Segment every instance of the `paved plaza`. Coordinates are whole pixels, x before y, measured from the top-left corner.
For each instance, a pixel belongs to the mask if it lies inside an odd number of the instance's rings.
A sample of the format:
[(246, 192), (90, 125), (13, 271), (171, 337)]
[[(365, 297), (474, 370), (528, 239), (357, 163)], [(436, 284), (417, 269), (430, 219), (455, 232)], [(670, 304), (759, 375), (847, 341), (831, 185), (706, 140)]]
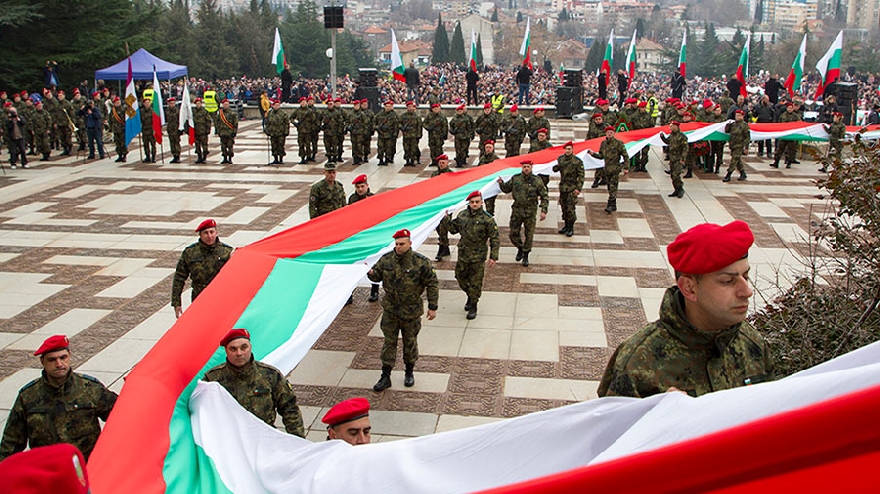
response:
[[(753, 154), (745, 158), (748, 181), (721, 183), (721, 175), (699, 173), (686, 181), (684, 199), (666, 197), (673, 190), (658, 149), (653, 148), (647, 173), (634, 173), (621, 179), (617, 213), (605, 214), (606, 190), (587, 188), (579, 205), (574, 237), (556, 234), (562, 224), (555, 179), (550, 182), (551, 208), (546, 220), (539, 223), (529, 268), (514, 262), (515, 249), (506, 237), (511, 198), (501, 195), (495, 208), (502, 242), (500, 263), (487, 271), (477, 319), (468, 322), (462, 309), (466, 298), (453, 278), (457, 236), (451, 236), (453, 257), (435, 264), (440, 282), (440, 306), (436, 319), (422, 323), (415, 387), (403, 388), (402, 357), (392, 375), (393, 388), (378, 394), (371, 390), (380, 373), (380, 304), (367, 302), (369, 287), (363, 286), (289, 377), (299, 400), (310, 440), (321, 441), (327, 436), (319, 419), (334, 402), (361, 395), (371, 400), (374, 442), (461, 428), (595, 398), (598, 382), (613, 348), (657, 315), (663, 291), (674, 282), (664, 250), (677, 234), (700, 222), (748, 221), (756, 236), (749, 258), (759, 291), (753, 302), (757, 307), (778, 273), (785, 275), (798, 263), (792, 252), (804, 252), (810, 226), (828, 209), (813, 182), (821, 176), (807, 159), (792, 169), (773, 169)], [(113, 154), (102, 160), (83, 161), (84, 155), (31, 162), (31, 169), (9, 170), (6, 150), (2, 152), (6, 174), (0, 177), (0, 428), (4, 424), (18, 390), (41, 373), (33, 352), (47, 336), (61, 333), (70, 335), (74, 369), (96, 377), (116, 391), (122, 389), (124, 376), (176, 321), (169, 301), (174, 268), (182, 249), (198, 239), (193, 229), (206, 216), (218, 220), (222, 241), (238, 247), (307, 221), (309, 186), (323, 177), (321, 164), (298, 165), (294, 136), (288, 138), (287, 165), (270, 168), (266, 141), (258, 121), (247, 120), (238, 135), (234, 165), (219, 166), (219, 138), (212, 136), (208, 165), (195, 165), (184, 144), (183, 164), (171, 164), (167, 146), (164, 163), (141, 164), (137, 148), (129, 154), (129, 163), (115, 163)], [(354, 176), (365, 172), (376, 194), (429, 178), (431, 166), (404, 167), (401, 148), (394, 166), (378, 167), (374, 156), (369, 164), (352, 167), (348, 139), (338, 177), (350, 195)], [(553, 144), (585, 139), (586, 123), (553, 121)], [(433, 259), (438, 247), (433, 236), (418, 250)], [(427, 139), (422, 138), (422, 163), (428, 162)], [(455, 154), (450, 140), (445, 152)], [(479, 154), (474, 141), (471, 159)]]

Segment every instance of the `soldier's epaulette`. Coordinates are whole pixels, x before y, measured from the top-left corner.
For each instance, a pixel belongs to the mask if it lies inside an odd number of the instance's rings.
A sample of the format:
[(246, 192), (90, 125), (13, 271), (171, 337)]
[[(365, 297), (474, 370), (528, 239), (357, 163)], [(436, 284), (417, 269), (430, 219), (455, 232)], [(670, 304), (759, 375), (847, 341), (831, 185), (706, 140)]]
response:
[(103, 386), (103, 382), (102, 384), (101, 381), (94, 377), (86, 374), (78, 373), (76, 374), (85, 379), (93, 382), (99, 385)]
[(254, 360), (254, 365), (261, 368), (270, 369), (276, 372), (283, 377), (283, 375), (280, 370), (273, 366), (257, 360)]
[(197, 241), (193, 243), (186, 247), (187, 249), (191, 247), (197, 246), (199, 242)]
[(413, 250), (412, 252), (414, 256), (415, 257), (426, 262), (431, 263), (430, 259), (426, 256), (420, 253)]
[(494, 216), (492, 215), (487, 211), (483, 209), (482, 212), (484, 215), (490, 218), (493, 218), (494, 220)]
[(24, 385), (20, 390), (20, 392), (24, 391), (38, 383), (41, 379), (42, 378), (37, 378)]

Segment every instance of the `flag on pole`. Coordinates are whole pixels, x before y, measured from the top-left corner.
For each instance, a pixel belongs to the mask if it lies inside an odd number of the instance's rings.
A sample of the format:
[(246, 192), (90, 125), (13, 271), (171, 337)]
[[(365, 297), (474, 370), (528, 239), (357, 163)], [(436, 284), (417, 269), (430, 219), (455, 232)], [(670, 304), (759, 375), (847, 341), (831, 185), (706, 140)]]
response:
[(682, 78), (686, 78), (686, 58), (687, 36), (687, 29), (683, 33), (683, 37), (681, 46), (680, 50), (679, 61), (679, 72)]
[(276, 71), (279, 75), (283, 71), (286, 63), (286, 58), (282, 44), (278, 28), (276, 27), (273, 47), (272, 60), (270, 63), (276, 67)]
[(155, 139), (158, 144), (162, 144), (162, 129), (165, 123), (164, 109), (162, 100), (161, 91), (155, 68), (153, 65), (153, 91), (152, 108), (153, 112), (152, 123), (153, 132)]
[(530, 70), (533, 68), (532, 63), (530, 57), (530, 19), (531, 18), (527, 19), (527, 24), (523, 41), (519, 52), (523, 59), (522, 65), (527, 66)]
[(565, 70), (563, 62), (560, 62), (560, 66), (557, 75), (559, 85), (563, 85), (564, 83), (564, 74)]
[(637, 32), (634, 30), (630, 46), (628, 51), (627, 58), (627, 73), (628, 77), (627, 88), (628, 90), (635, 76), (636, 70), (636, 63), (637, 59), (636, 48), (636, 38)]
[(393, 28), (391, 31), (392, 38), (391, 47), (391, 57), (390, 61), (393, 78), (399, 81), (405, 82), (404, 71), (404, 65), (401, 57), (399, 48)]
[(829, 49), (826, 53), (817, 63), (816, 67), (820, 73), (821, 77), (815, 96), (817, 98), (823, 95), (825, 87), (840, 77), (840, 72), (843, 43), (843, 31), (840, 31)]
[(604, 72), (606, 76), (610, 76), (613, 63), (613, 46), (614, 32), (613, 27), (610, 33), (608, 42), (606, 46), (605, 54), (600, 68), (600, 72)]
[(133, 79), (131, 60), (129, 56), (128, 63), (128, 67), (127, 82), (125, 96), (125, 138), (126, 146), (128, 146), (135, 136), (141, 132), (141, 124), (137, 97)]
[(748, 97), (746, 86), (746, 79), (748, 76), (749, 50), (751, 34), (748, 32), (740, 57), (736, 73), (736, 79), (739, 80), (741, 84), (740, 89), (740, 94), (744, 97)]
[(788, 90), (789, 95), (793, 96), (795, 92), (800, 90), (804, 69), (804, 62), (806, 55), (807, 34), (804, 34), (799, 50), (795, 58), (790, 72), (784, 83), (784, 87)]
[(190, 94), (186, 80), (181, 101), (181, 106), (179, 114), (179, 130), (182, 131), (186, 130), (189, 137), (189, 145), (192, 146), (195, 142), (194, 121), (190, 98)]
[(475, 72), (477, 71), (477, 64), (476, 66), (477, 58), (477, 49), (476, 36), (474, 31), (472, 28), (472, 39), (471, 44), (468, 64), (469, 68)]

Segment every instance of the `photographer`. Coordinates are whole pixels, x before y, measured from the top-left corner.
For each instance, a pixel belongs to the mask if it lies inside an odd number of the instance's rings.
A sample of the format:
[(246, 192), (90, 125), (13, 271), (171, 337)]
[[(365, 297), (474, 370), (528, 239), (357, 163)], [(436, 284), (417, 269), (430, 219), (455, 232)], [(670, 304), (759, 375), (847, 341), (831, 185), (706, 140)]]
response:
[(95, 159), (95, 142), (97, 144), (99, 155), (102, 160), (105, 156), (102, 138), (102, 115), (99, 107), (95, 105), (95, 100), (91, 99), (79, 113), (84, 117), (88, 140), (89, 152), (87, 159)]
[(6, 124), (6, 133), (9, 147), (11, 168), (16, 169), (18, 158), (20, 156), (22, 168), (28, 168), (25, 144), (26, 128), (26, 123), (24, 119), (19, 117), (17, 109), (8, 101), (4, 106), (8, 112), (8, 116)]

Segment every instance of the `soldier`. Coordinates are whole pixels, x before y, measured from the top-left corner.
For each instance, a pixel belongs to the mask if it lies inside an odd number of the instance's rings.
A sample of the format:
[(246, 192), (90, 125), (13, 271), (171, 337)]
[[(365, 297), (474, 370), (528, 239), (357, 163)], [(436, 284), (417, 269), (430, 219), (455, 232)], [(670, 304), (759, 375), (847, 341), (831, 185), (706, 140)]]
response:
[(626, 98), (624, 101), (624, 107), (618, 116), (620, 122), (626, 125), (626, 130), (635, 130), (637, 127), (637, 120), (639, 119), (637, 106), (638, 100), (634, 98)]
[(729, 134), (730, 153), (731, 157), (728, 169), (723, 181), (728, 183), (735, 168), (739, 173), (738, 181), (742, 181), (746, 180), (747, 176), (743, 166), (741, 158), (744, 150), (749, 144), (750, 140), (750, 131), (749, 124), (744, 121), (745, 111), (738, 109), (734, 111), (735, 121), (728, 123), (725, 127), (725, 132)]
[[(516, 261), (521, 261), (523, 266), (529, 266), (529, 254), (532, 249), (533, 240), (536, 224), (536, 216), (539, 205), (541, 209), (540, 220), (544, 221), (548, 211), (548, 194), (547, 187), (541, 179), (532, 174), (533, 160), (525, 160), (520, 162), (521, 166), (521, 173), (515, 175), (505, 182), (502, 177), (498, 177), (499, 186), (502, 192), (508, 193), (513, 192), (513, 202), (509, 226), (510, 232), (509, 237), (512, 243), (517, 249)], [(524, 237), (520, 232), (520, 228), (524, 228)]]
[[(842, 158), (843, 142), (845, 138), (846, 130), (844, 123), (842, 121), (843, 114), (840, 112), (832, 112), (833, 122), (830, 126), (823, 125), (824, 130), (829, 134), (829, 156), (834, 160), (838, 161)], [(824, 173), (828, 172), (824, 165), (817, 171)]]
[[(591, 119), (586, 138), (587, 140), (599, 138), (605, 136), (605, 131), (604, 118), (602, 112), (595, 112), (591, 115)], [(607, 184), (603, 176), (604, 168), (600, 167), (595, 169), (594, 174), (594, 180), (590, 188), (596, 188)]]
[(77, 447), (88, 460), (101, 432), (100, 420), (106, 421), (117, 399), (117, 394), (109, 390), (94, 377), (72, 371), (68, 337), (56, 334), (46, 339), (33, 355), (39, 356), (42, 369), (41, 377), (30, 382), (19, 391), (8, 417), (0, 446), (0, 461), (28, 447), (32, 448), (61, 443), (70, 443)]
[(278, 369), (256, 360), (253, 355), (249, 332), (245, 329), (231, 329), (220, 343), (226, 354), (226, 362), (211, 369), (205, 373), (203, 380), (207, 382), (218, 382), (245, 409), (273, 428), (277, 415), (281, 415), (287, 434), (305, 437), (303, 421), (296, 397), (289, 382)]
[(601, 145), (598, 153), (590, 151), (590, 153), (593, 157), (604, 160), (604, 174), (607, 185), (608, 193), (609, 197), (605, 211), (609, 213), (616, 211), (616, 203), (619, 179), (619, 175), (622, 167), (624, 175), (629, 174), (627, 158), (628, 154), (623, 143), (614, 137), (615, 132), (614, 127), (606, 126), (606, 136)]
[(669, 123), (671, 133), (667, 136), (660, 135), (663, 142), (667, 145), (670, 168), (670, 174), (674, 190), (668, 196), (681, 198), (684, 194), (683, 183), (681, 177), (682, 168), (685, 162), (685, 158), (688, 151), (688, 145), (687, 138), (680, 130), (680, 125), (678, 121), (674, 120)]
[(327, 426), (328, 440), (342, 440), (354, 446), (371, 443), (371, 425), (369, 415), (370, 404), (366, 398), (356, 397), (341, 402), (331, 407), (321, 420)]
[(325, 150), (325, 155), (329, 162), (342, 162), (342, 142), (345, 130), (345, 116), (341, 106), (341, 99), (327, 101), (327, 107), (321, 115), (321, 129), (323, 132), (323, 138)]
[[(438, 236), (438, 252), (434, 260), (440, 262), (444, 256), (449, 256), (450, 254), (448, 235), (449, 231), (449, 224), (450, 220), (448, 216), (444, 216), (439, 223), (436, 229)], [(448, 167), (449, 161), (447, 154), (442, 154), (437, 157), (437, 170), (434, 170), (431, 176), (432, 178), (453, 171)]]
[(352, 109), (345, 112), (345, 132), (349, 134), (350, 141), (353, 161), (352, 162), (353, 165), (358, 165), (360, 163), (356, 149), (357, 137), (353, 129), (354, 124), (357, 119), (362, 118), (361, 101), (360, 99), (355, 99), (351, 101)]
[(19, 111), (19, 115), (30, 124), (26, 126), (26, 133), (27, 131), (26, 139), (29, 151), (28, 151), (27, 155), (34, 156), (37, 154), (35, 147), (36, 138), (35, 135), (35, 131), (31, 123), (34, 119), (35, 109), (34, 101), (27, 96), (27, 92), (23, 92), (23, 107)]
[(315, 107), (315, 100), (314, 96), (307, 96), (307, 107), (314, 113), (315, 119), (315, 126), (309, 130), (308, 135), (310, 143), (311, 156), (307, 161), (316, 162), (316, 158), (319, 133), (321, 130), (321, 116), (319, 111)]
[[(495, 141), (500, 125), (500, 120), (497, 113), (494, 111), (491, 103), (484, 104), (483, 113), (475, 120), (475, 128), (476, 132), (480, 137), (480, 144), (484, 144), (488, 140)], [(484, 153), (484, 149), (482, 145), (481, 146), (480, 158)]]
[(273, 160), (271, 164), (283, 164), (283, 158), (286, 154), (285, 149), (285, 142), (286, 138), (289, 134), (290, 124), (290, 119), (287, 113), (280, 109), (281, 103), (279, 99), (272, 100), (272, 105), (266, 117), (266, 131), (270, 137)]
[(454, 140), (456, 155), (455, 157), (456, 167), (463, 167), (467, 163), (470, 144), (475, 135), (475, 124), (473, 118), (467, 114), (465, 105), (459, 105), (456, 109), (456, 114), (449, 122), (449, 133), (454, 136)]
[[(50, 129), (49, 138), (49, 145), (51, 150), (55, 150), (58, 149), (59, 136), (58, 137), (57, 125), (60, 120), (56, 117), (60, 115), (56, 115), (57, 107), (57, 101), (54, 96), (52, 91), (48, 88), (43, 88), (42, 93), (43, 97), (42, 101), (44, 110), (53, 118), (53, 123)], [(830, 115), (828, 120), (830, 123)]]
[(414, 366), (419, 357), (417, 337), (421, 327), (421, 318), (423, 311), (422, 293), (426, 291), (428, 304), (427, 319), (432, 320), (436, 317), (439, 295), (439, 283), (435, 272), (429, 260), (424, 256), (412, 250), (410, 230), (403, 229), (396, 232), (393, 236), (395, 244), (393, 251), (384, 254), (370, 270), (367, 275), (371, 281), (383, 283), (385, 294), (382, 300), (383, 313), (380, 324), (384, 337), (383, 347), (381, 353), (382, 375), (373, 388), (377, 393), (391, 387), (390, 375), (396, 361), (398, 333), (402, 333), (405, 369), (404, 386), (411, 387), (415, 384), (413, 372)]
[(718, 104), (720, 104), (722, 109), (722, 114), (727, 115), (729, 108), (733, 106), (735, 102), (730, 96), (730, 91), (726, 89), (722, 91), (722, 96), (718, 100)]
[[(697, 151), (698, 141), (693, 142), (689, 142), (688, 149), (685, 159), (685, 164), (686, 172), (683, 178), (693, 178), (693, 168), (697, 161)], [(684, 111), (681, 116), (682, 122), (686, 124), (692, 122), (693, 118), (693, 114), (688, 111)]]
[(172, 286), (171, 304), (174, 309), (176, 318), (179, 318), (182, 312), (181, 295), (187, 278), (191, 278), (192, 291), (191, 298), (193, 302), (215, 277), (232, 255), (233, 247), (221, 242), (218, 235), (217, 224), (213, 219), (205, 219), (195, 230), (199, 235), (199, 240), (184, 249), (177, 264)]
[(44, 110), (42, 101), (36, 101), (31, 117), (28, 121), (28, 127), (32, 130), (34, 137), (34, 142), (36, 150), (42, 155), (40, 161), (48, 161), (51, 152), (49, 142), (52, 125), (52, 119), (48, 111)]
[(142, 143), (144, 151), (144, 156), (143, 163), (156, 163), (156, 138), (154, 134), (153, 123), (153, 117), (154, 113), (152, 107), (151, 98), (145, 97), (140, 111), (141, 127)]
[(506, 158), (520, 155), (522, 143), (525, 137), (528, 123), (518, 112), (518, 108), (517, 104), (513, 104), (510, 108), (509, 113), (502, 120), (501, 127), (504, 134)]
[(432, 103), (430, 112), (425, 118), (423, 122), (423, 127), (428, 133), (428, 141), (432, 164), (436, 164), (438, 157), (443, 154), (443, 147), (447, 136), (449, 132), (448, 123), (446, 118), (442, 113), (441, 106), (438, 101), (437, 103)]
[(180, 112), (179, 108), (176, 103), (176, 98), (170, 96), (167, 100), (168, 107), (165, 114), (166, 120), (166, 131), (168, 138), (170, 149), (173, 157), (170, 163), (180, 163), (181, 148), (180, 141), (181, 134), (179, 118)]
[(546, 149), (552, 146), (548, 139), (549, 131), (545, 128), (541, 128), (536, 130), (536, 139), (531, 141), (529, 151), (531, 153)]
[[(370, 190), (366, 174), (361, 174), (355, 178), (352, 182), (355, 188), (355, 192), (349, 196), (348, 201), (349, 205), (353, 204), (374, 195)], [(371, 291), (367, 302), (374, 302), (378, 300), (379, 296), (379, 284), (374, 282), (371, 286)]]
[(529, 132), (529, 145), (538, 138), (538, 129), (543, 129), (547, 131), (546, 137), (549, 142), (550, 138), (550, 121), (544, 115), (544, 106), (540, 106), (532, 110), (532, 118), (530, 118), (527, 128)]
[(573, 236), (573, 227), (577, 217), (576, 208), (578, 199), (583, 187), (585, 175), (583, 161), (573, 153), (573, 144), (570, 140), (563, 146), (564, 154), (558, 157), (557, 164), (554, 165), (552, 171), (560, 173), (559, 192), (559, 203), (562, 209), (564, 225), (558, 232), (569, 237)]
[(378, 166), (386, 166), (393, 163), (396, 146), (396, 141), (400, 128), (400, 121), (399, 117), (393, 108), (394, 104), (393, 100), (389, 100), (384, 103), (384, 109), (375, 118), (375, 127), (377, 131), (377, 157), (379, 160)]
[(64, 91), (58, 91), (55, 107), (51, 113), (53, 120), (53, 127), (57, 134), (58, 143), (62, 151), (61, 156), (68, 156), (71, 154), (73, 129), (74, 125), (72, 118), (74, 112), (72, 104), (66, 100), (66, 96)]
[(773, 380), (773, 364), (768, 346), (760, 334), (745, 321), (753, 291), (750, 286), (748, 252), (754, 238), (749, 226), (740, 220), (724, 226), (707, 223), (698, 225), (681, 234), (667, 248), (669, 261), (675, 271), (676, 285), (666, 290), (660, 309), (660, 318), (629, 338), (616, 349), (607, 366), (598, 389), (598, 396), (627, 396), (641, 398), (669, 391), (680, 391), (694, 397), (721, 390)]
[(603, 115), (603, 120), (606, 126), (610, 125), (612, 126), (616, 126), (618, 122), (619, 118), (617, 112), (610, 110), (610, 102), (605, 99), (600, 99), (596, 101), (596, 107), (593, 113), (598, 112)]
[(205, 109), (201, 98), (196, 98), (194, 101), (195, 108), (193, 110), (193, 119), (195, 138), (195, 145), (197, 156), (196, 164), (206, 163), (206, 158), (209, 153), (208, 146), (208, 139), (213, 121), (209, 112)]
[(355, 165), (369, 162), (371, 136), (373, 132), (374, 119), (373, 112), (367, 110), (369, 103), (368, 99), (360, 99), (360, 108), (351, 116), (351, 127), (352, 151)]
[(125, 130), (125, 111), (120, 98), (117, 96), (113, 98), (113, 105), (108, 119), (113, 136), (117, 158), (114, 162), (126, 162), (127, 150)]
[(336, 165), (332, 162), (327, 162), (324, 166), (324, 179), (317, 182), (311, 187), (309, 202), (309, 210), (310, 220), (319, 216), (344, 207), (346, 203), (345, 198), (344, 188), (342, 184), (336, 180)]
[[(778, 168), (780, 159), (784, 154), (786, 168), (791, 168), (792, 163), (796, 162), (796, 156), (798, 145), (798, 141), (792, 140), (786, 140), (780, 139), (777, 145), (773, 162), (770, 166), (774, 168)], [(795, 110), (797, 105), (793, 102), (786, 103), (786, 111), (781, 114), (777, 121), (781, 123), (796, 122), (802, 119)]]
[[(714, 163), (714, 173), (718, 173), (723, 162), (723, 158), (725, 141), (711, 141), (710, 144), (711, 149), (708, 161), (710, 165)], [(717, 123), (725, 121), (720, 104), (716, 104), (712, 107), (711, 114), (707, 115), (708, 122)]]
[(238, 131), (238, 117), (237, 113), (229, 109), (229, 102), (227, 98), (223, 98), (220, 109), (217, 111), (215, 120), (216, 134), (220, 137), (221, 145), (221, 152), (223, 159), (219, 164), (233, 164), (235, 138)]
[(79, 89), (75, 88), (73, 91), (73, 96), (71, 103), (73, 110), (71, 116), (74, 120), (75, 127), (78, 146), (78, 151), (84, 151), (86, 148), (87, 140), (87, 136), (83, 117), (80, 112), (85, 105), (85, 101)]
[[(477, 314), (477, 306), (481, 296), (485, 264), (492, 268), (498, 260), (500, 243), (497, 226), (492, 216), (483, 209), (483, 200), (480, 191), (475, 191), (467, 196), (468, 207), (449, 223), (449, 232), (454, 234), (458, 233), (461, 237), (458, 246), (458, 258), (455, 268), (455, 277), (460, 287), (468, 297), (465, 306), (468, 321), (474, 319)], [(489, 260), (485, 261), (488, 253)]]
[[(488, 140), (484, 142), (483, 150), (479, 159), (478, 166), (488, 164), (493, 162), (500, 158), (494, 153), (495, 145), (494, 140)], [(496, 197), (492, 197), (488, 198), (484, 201), (484, 205), (487, 212), (494, 217), (495, 205), (495, 201)]]
[(307, 98), (303, 96), (298, 99), (300, 106), (291, 113), (290, 118), (291, 124), (297, 128), (297, 140), (298, 154), (300, 158), (299, 164), (306, 164), (310, 154), (308, 148), (309, 142), (304, 124), (304, 120), (308, 111)]
[(440, 92), (441, 88), (437, 86), (432, 87), (431, 92), (428, 96), (428, 102), (432, 109), (435, 104), (440, 105), (442, 101), (441, 100)]
[(416, 104), (412, 101), (408, 101), (406, 105), (406, 111), (400, 119), (400, 125), (403, 138), (403, 143), (405, 166), (416, 166), (420, 160), (420, 155), (419, 142), (422, 136), (422, 119), (416, 112)]
[[(636, 125), (638, 129), (650, 128), (655, 126), (655, 118), (650, 115), (648, 111), (648, 101), (642, 101), (637, 104), (639, 110), (636, 121)], [(635, 162), (636, 166), (635, 171), (647, 172), (646, 166), (648, 162), (649, 156), (650, 145), (645, 145), (641, 150)]]

